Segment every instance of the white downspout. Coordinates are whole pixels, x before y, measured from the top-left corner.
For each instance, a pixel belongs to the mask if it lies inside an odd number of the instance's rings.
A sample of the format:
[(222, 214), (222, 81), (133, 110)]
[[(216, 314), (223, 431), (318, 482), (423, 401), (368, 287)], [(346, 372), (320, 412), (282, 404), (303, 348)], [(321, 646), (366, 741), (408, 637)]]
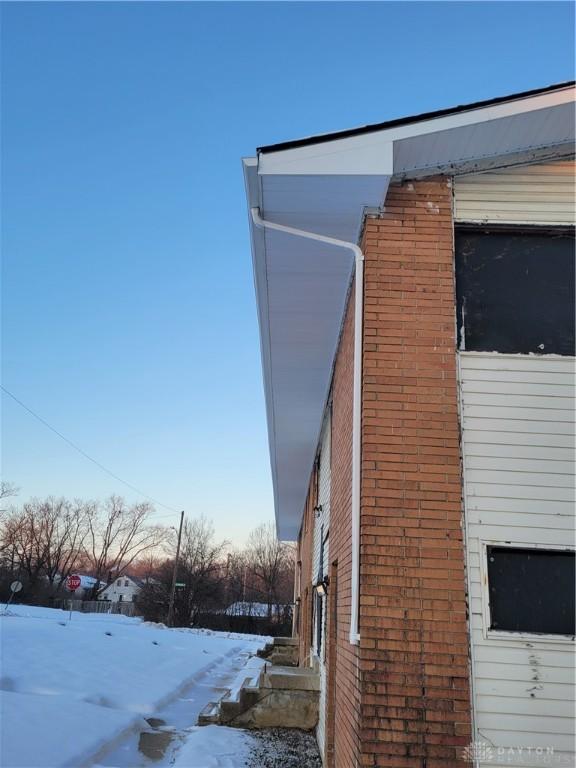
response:
[(360, 247), (354, 243), (267, 221), (262, 218), (258, 207), (252, 207), (251, 212), (252, 222), (258, 228), (274, 230), (298, 237), (302, 237), (349, 250), (353, 253), (355, 261), (354, 343), (353, 378), (352, 454), (352, 563), (351, 586), (351, 616), (349, 638), (351, 644), (358, 644), (360, 639), (358, 623), (359, 607), (360, 523), (361, 435), (362, 371), (363, 335), (363, 295), (364, 255)]

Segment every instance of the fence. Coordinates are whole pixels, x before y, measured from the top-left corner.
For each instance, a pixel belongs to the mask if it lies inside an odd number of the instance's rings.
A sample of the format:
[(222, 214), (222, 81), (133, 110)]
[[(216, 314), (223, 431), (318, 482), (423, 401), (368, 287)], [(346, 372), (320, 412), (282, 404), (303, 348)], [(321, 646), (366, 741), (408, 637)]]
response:
[(275, 636), (290, 636), (292, 632), (292, 620), (291, 611), (283, 612), (282, 617), (270, 618), (260, 616), (219, 614), (215, 613), (200, 613), (195, 616), (194, 627), (205, 628), (220, 631), (230, 631), (234, 632)]
[(135, 604), (130, 602), (92, 601), (86, 601), (62, 598), (53, 600), (53, 607), (65, 610), (72, 610), (77, 612), (111, 614), (118, 614), (132, 617), (136, 615)]

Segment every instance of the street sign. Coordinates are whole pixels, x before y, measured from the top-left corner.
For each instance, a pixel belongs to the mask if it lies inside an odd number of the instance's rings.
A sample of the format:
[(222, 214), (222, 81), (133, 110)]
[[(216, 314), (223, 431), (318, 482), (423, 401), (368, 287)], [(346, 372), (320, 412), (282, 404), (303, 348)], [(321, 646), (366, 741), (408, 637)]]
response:
[(69, 575), (66, 580), (66, 587), (70, 592), (74, 592), (80, 587), (81, 583), (81, 578), (76, 575)]
[(183, 588), (187, 585), (185, 583), (181, 582), (176, 582), (175, 585), (176, 588)]
[(15, 580), (10, 584), (10, 588), (11, 592), (9, 599), (4, 608), (3, 615), (6, 615), (8, 611), (8, 608), (11, 603), (15, 593), (19, 592), (23, 587), (22, 581)]

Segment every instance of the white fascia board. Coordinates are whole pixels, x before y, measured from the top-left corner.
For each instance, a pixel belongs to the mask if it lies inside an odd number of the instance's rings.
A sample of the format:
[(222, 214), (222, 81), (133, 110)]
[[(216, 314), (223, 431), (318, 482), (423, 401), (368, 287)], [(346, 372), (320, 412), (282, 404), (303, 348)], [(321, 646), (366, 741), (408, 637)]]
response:
[(474, 125), (570, 103), (574, 101), (574, 86), (544, 94), (527, 97), (486, 107), (457, 112), (453, 114), (386, 129), (379, 129), (359, 135), (324, 141), (294, 148), (260, 153), (258, 168), (259, 174), (360, 174), (393, 175), (393, 161), (392, 154), (394, 141)]
[(260, 154), (258, 172), (262, 175), (323, 175), (327, 176), (338, 175), (367, 175), (388, 176), (392, 174), (393, 160), (393, 143), (379, 132), (365, 136), (341, 139), (305, 147)]

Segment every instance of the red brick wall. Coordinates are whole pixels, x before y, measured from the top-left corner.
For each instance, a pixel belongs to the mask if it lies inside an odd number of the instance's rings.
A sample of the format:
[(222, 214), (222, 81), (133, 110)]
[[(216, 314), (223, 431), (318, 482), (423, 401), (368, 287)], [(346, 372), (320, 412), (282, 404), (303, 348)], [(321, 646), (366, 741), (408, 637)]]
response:
[[(391, 187), (383, 216), (367, 219), (364, 233), (365, 273), (361, 514), (360, 647), (349, 644), (351, 597), (351, 483), (352, 457), (353, 301), (349, 302), (335, 366), (332, 393), (330, 564), (331, 581), (327, 619), (328, 652), (327, 733), (326, 765), (330, 768), (385, 766), (392, 768), (437, 768), (461, 765), (462, 747), (470, 742), (470, 704), (463, 544), (461, 530), (461, 477), (457, 407), (454, 270), (451, 190), (445, 178)], [(300, 631), (301, 662), (308, 661), (312, 615), (311, 572), (316, 477), (313, 473), (299, 544), (302, 592)]]
[[(328, 679), (326, 725), (326, 765), (336, 768), (350, 768), (360, 764), (359, 722), (360, 700), (358, 647), (349, 644), (351, 592), (351, 492), (353, 345), (354, 322), (352, 301), (347, 310), (335, 366), (332, 390), (333, 400), (332, 413), (331, 460), (330, 547), (330, 560), (329, 571), (331, 582), (326, 620), (326, 635), (330, 640), (326, 652), (327, 675)], [(298, 558), (301, 562), (301, 598), (299, 632), (300, 664), (308, 664), (312, 623), (312, 594), (310, 588), (312, 574), (314, 507), (317, 503), (317, 470), (311, 479), (298, 545)]]
[[(333, 379), (330, 512), (330, 585), (326, 618), (326, 636), (330, 639), (326, 654), (328, 687), (327, 694), (325, 765), (337, 768), (350, 768), (360, 764), (359, 726), (360, 692), (358, 677), (358, 648), (349, 643), (352, 564), (351, 486), (352, 482), (352, 381), (354, 353), (354, 298), (352, 293), (346, 314)], [(298, 545), (298, 558), (301, 562), (301, 597), (299, 631), (300, 664), (309, 664), (312, 619), (312, 594), (311, 590), (314, 523), (314, 507), (317, 503), (317, 470), (311, 477)]]
[[(327, 743), (327, 764), (336, 768), (352, 768), (360, 763), (359, 723), (360, 701), (358, 647), (350, 644), (349, 637), (351, 601), (351, 505), (352, 439), (353, 347), (354, 323), (353, 301), (349, 301), (335, 367), (332, 391), (331, 493), (330, 518), (330, 564), (337, 562), (337, 585), (332, 584), (329, 591), (333, 598), (328, 615), (327, 636), (336, 638), (336, 646), (327, 656), (329, 686), (327, 693), (327, 734), (333, 737), (333, 744)], [(332, 587), (338, 587), (335, 601)]]
[(403, 768), (437, 768), (460, 764), (461, 748), (470, 742), (470, 707), (464, 561), (461, 521), (461, 476), (457, 403), (453, 237), (450, 185), (446, 178), (397, 185), (389, 190), (384, 215), (366, 220), (364, 236), (365, 270), (361, 532), (360, 623), (361, 712), (360, 716), (361, 765)]

